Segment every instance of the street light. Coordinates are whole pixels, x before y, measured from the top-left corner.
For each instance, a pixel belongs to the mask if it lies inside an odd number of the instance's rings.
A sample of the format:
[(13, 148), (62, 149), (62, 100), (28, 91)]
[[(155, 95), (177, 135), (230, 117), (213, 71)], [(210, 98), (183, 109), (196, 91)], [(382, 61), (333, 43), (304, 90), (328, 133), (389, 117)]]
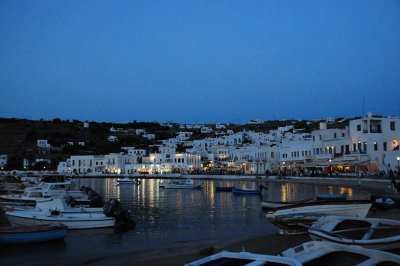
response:
[(398, 173), (400, 175), (399, 171), (400, 173), (400, 156), (396, 158), (397, 160), (397, 165), (398, 163), (397, 167)]
[(332, 166), (331, 165), (332, 159), (329, 159), (330, 164), (329, 167), (330, 176), (332, 176)]

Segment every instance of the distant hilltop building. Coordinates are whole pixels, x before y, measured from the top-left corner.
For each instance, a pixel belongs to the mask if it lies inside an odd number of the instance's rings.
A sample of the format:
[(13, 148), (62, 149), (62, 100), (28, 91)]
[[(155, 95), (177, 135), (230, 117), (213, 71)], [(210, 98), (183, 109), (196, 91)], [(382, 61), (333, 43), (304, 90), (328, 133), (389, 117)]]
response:
[(253, 119), (249, 121), (248, 120), (247, 124), (262, 124), (265, 122), (263, 120), (259, 119)]

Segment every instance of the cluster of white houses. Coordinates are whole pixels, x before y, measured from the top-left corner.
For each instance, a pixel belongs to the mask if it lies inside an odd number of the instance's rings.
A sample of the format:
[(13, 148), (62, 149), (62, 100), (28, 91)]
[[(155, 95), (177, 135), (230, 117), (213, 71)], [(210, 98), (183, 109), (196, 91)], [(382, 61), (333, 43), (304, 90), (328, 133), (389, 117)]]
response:
[[(197, 140), (188, 140), (192, 132), (181, 132), (174, 138), (162, 141), (158, 148), (158, 152), (148, 154), (146, 150), (132, 147), (124, 147), (122, 152), (118, 154), (98, 155), (72, 156), (58, 165), (58, 172), (68, 174), (96, 174), (173, 173), (178, 173), (213, 171), (217, 170), (227, 173), (262, 174), (269, 172), (291, 172), (302, 173), (306, 171), (327, 171), (339, 173), (352, 172), (398, 171), (400, 160), (400, 118), (376, 116), (369, 114), (363, 118), (351, 120), (348, 126), (343, 129), (333, 128), (328, 129), (326, 122), (320, 123), (320, 129), (307, 133), (294, 129), (292, 125), (273, 130), (268, 133), (263, 133), (248, 131), (234, 133), (230, 132), (222, 136)], [(176, 153), (176, 145), (183, 145), (187, 148), (185, 153)]]

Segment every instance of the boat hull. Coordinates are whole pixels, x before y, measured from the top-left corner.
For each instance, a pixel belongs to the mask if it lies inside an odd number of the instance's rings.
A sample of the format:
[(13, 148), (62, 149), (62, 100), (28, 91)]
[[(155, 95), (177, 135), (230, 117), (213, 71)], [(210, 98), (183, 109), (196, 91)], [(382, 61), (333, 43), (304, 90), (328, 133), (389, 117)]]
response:
[[(355, 218), (332, 216), (328, 216), (326, 217), (322, 217), (314, 224), (310, 227), (309, 232), (310, 237), (314, 240), (319, 240), (348, 245), (358, 245), (367, 248), (383, 250), (391, 250), (400, 248), (400, 221), (387, 219), (367, 218)], [(346, 223), (351, 225), (350, 229), (341, 225)], [(379, 232), (383, 232), (385, 236), (378, 237)], [(374, 235), (373, 239), (370, 238)]]
[(61, 225), (54, 226), (50, 225), (46, 225), (42, 226), (22, 227), (12, 227), (2, 228), (0, 231), (0, 244), (21, 244), (41, 242), (51, 241), (56, 240), (63, 239), (67, 232), (67, 226)]
[(302, 222), (310, 223), (316, 220), (322, 216), (333, 215), (338, 216), (361, 217), (366, 217), (372, 204), (368, 201), (358, 201), (322, 202), (318, 201), (316, 202), (311, 202), (303, 204), (299, 204), (285, 207), (278, 208), (273, 212), (267, 213), (266, 216), (270, 221), (279, 223)]
[(260, 190), (243, 189), (239, 189), (234, 187), (232, 187), (232, 193), (236, 194), (251, 195), (258, 195), (260, 194)]
[(95, 214), (93, 213), (88, 213), (84, 215), (69, 214), (51, 215), (31, 215), (22, 213), (18, 213), (18, 210), (13, 212), (6, 212), (7, 217), (11, 224), (16, 225), (24, 225), (26, 226), (42, 224), (57, 224), (62, 223), (69, 227), (67, 229), (80, 229), (99, 228), (110, 227), (114, 226), (114, 220), (113, 218)]
[(201, 259), (184, 265), (187, 266), (191, 266), (214, 265), (250, 265), (254, 266), (261, 265), (286, 265), (299, 266), (303, 264), (294, 259), (277, 256), (257, 254), (253, 253), (245, 252), (231, 252), (223, 251), (221, 252)]

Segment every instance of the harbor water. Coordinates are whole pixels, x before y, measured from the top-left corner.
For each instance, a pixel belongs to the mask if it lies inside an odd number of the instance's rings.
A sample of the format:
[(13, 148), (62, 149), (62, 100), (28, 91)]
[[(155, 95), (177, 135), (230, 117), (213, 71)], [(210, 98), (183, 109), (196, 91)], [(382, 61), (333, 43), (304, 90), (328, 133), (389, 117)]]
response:
[(69, 231), (64, 241), (20, 246), (6, 246), (0, 248), (0, 265), (43, 265), (110, 264), (110, 258), (127, 254), (137, 254), (138, 259), (145, 254), (167, 249), (174, 250), (179, 250), (202, 246), (207, 247), (222, 241), (230, 241), (263, 235), (277, 233), (278, 229), (266, 219), (265, 214), (260, 206), (260, 195), (234, 195), (230, 192), (217, 192), (215, 188), (219, 186), (223, 187), (234, 186), (240, 188), (248, 188), (257, 189), (261, 183), (267, 188), (263, 190), (262, 196), (266, 199), (287, 201), (308, 198), (318, 193), (347, 193), (350, 198), (356, 199), (366, 197), (361, 191), (346, 188), (317, 186), (312, 185), (288, 183), (267, 183), (260, 181), (194, 180), (195, 183), (204, 183), (203, 189), (171, 189), (159, 188), (159, 182), (170, 181), (159, 179), (140, 179), (141, 184), (118, 184), (117, 178), (82, 178), (73, 180), (75, 189), (85, 186), (89, 186), (100, 194), (105, 201), (114, 197), (119, 200), (123, 208), (131, 210), (137, 224), (133, 230), (117, 235), (112, 228)]

